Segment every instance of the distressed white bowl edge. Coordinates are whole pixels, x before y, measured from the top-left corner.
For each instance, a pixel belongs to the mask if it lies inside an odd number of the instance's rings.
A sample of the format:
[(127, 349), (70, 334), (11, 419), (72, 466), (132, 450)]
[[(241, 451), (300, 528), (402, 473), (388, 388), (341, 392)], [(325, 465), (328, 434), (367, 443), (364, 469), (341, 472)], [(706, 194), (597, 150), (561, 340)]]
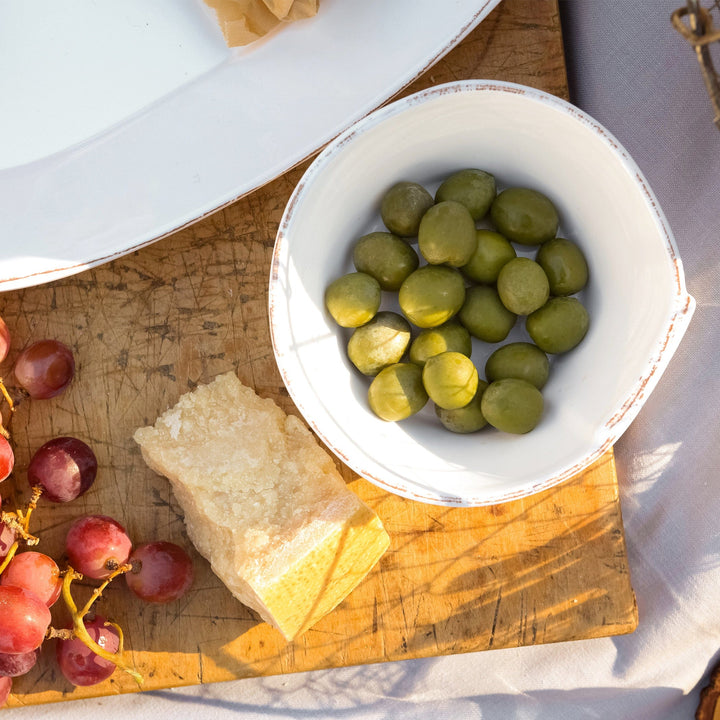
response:
[[(371, 114), (344, 132), (319, 155), (301, 179), (289, 202), (279, 228), (273, 256), (269, 295), (271, 339), (279, 369), (291, 397), (301, 413), (322, 441), (346, 464), (368, 480), (389, 491), (407, 498), (433, 504), (452, 506), (477, 506), (501, 503), (540, 492), (568, 479), (586, 468), (605, 453), (619, 438), (635, 418), (662, 375), (684, 334), (694, 311), (695, 301), (686, 291), (682, 266), (673, 236), (658, 202), (638, 166), (617, 140), (595, 120), (569, 103), (540, 91), (511, 83), (482, 81), (463, 81), (434, 87), (394, 103)], [(629, 388), (619, 408), (599, 423), (588, 451), (584, 455), (557, 472), (539, 476), (512, 489), (461, 495), (444, 493), (436, 488), (418, 487), (406, 479), (388, 476), (369, 468), (365, 458), (335, 442), (319, 419), (313, 402), (297, 376), (298, 368), (293, 365), (292, 350), (286, 332), (281, 306), (284, 293), (281, 269), (283, 256), (287, 251), (295, 209), (308, 188), (336, 154), (356, 137), (392, 117), (428, 100), (447, 94), (469, 92), (495, 92), (516, 94), (551, 107), (573, 118), (592, 130), (598, 138), (610, 148), (642, 191), (646, 205), (652, 212), (658, 233), (663, 239), (668, 257), (674, 268), (674, 284), (672, 306), (662, 336), (657, 338), (656, 347), (634, 384)]]

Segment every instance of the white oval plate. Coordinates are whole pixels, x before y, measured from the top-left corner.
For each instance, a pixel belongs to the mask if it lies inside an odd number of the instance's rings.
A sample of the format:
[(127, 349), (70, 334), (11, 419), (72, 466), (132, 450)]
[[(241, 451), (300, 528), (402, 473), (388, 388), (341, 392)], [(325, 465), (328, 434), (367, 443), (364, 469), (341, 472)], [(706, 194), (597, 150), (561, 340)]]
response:
[(363, 1), (322, 0), (317, 17), (291, 24), (246, 48), (230, 52), (200, 0), (128, 0), (119, 4), (77, 0), (72, 6), (47, 0), (9, 0), (0, 7), (0, 83), (4, 109), (0, 123), (5, 149), (0, 161), (0, 291), (18, 288), (62, 278), (142, 247), (227, 204), (285, 172), (408, 84), (459, 42), (498, 4), (499, 0), (457, 0), (449, 4), (428, 0)]
[[(306, 172), (290, 199), (277, 236), (270, 282), (269, 312), (274, 352), (285, 383), (297, 407), (324, 443), (353, 470), (386, 490), (414, 500), (443, 505), (473, 506), (499, 503), (536, 493), (577, 474), (611, 447), (636, 416), (670, 360), (692, 316), (695, 303), (685, 290), (682, 266), (672, 234), (657, 201), (638, 167), (613, 136), (588, 115), (562, 100), (527, 87), (498, 82), (468, 81), (435, 87), (382, 108), (351, 127), (324, 150)], [(462, 167), (479, 167), (494, 173), (501, 184), (531, 186), (550, 195), (560, 210), (562, 234), (580, 243), (588, 259), (592, 279), (582, 295), (591, 317), (590, 331), (576, 350), (553, 359), (550, 379), (543, 391), (546, 408), (541, 424), (528, 435), (514, 436), (488, 429), (471, 435), (454, 435), (439, 427), (430, 404), (418, 415), (398, 423), (384, 423), (370, 412), (366, 399), (369, 380), (353, 369), (345, 354), (346, 333), (336, 327), (324, 308), (323, 295), (330, 280), (352, 270), (350, 255), (353, 243), (363, 233), (382, 229), (378, 205), (383, 192), (400, 179), (416, 180), (433, 189), (442, 178)], [(511, 339), (529, 339), (520, 321)], [(472, 355), (482, 375), (485, 360), (474, 351)]]

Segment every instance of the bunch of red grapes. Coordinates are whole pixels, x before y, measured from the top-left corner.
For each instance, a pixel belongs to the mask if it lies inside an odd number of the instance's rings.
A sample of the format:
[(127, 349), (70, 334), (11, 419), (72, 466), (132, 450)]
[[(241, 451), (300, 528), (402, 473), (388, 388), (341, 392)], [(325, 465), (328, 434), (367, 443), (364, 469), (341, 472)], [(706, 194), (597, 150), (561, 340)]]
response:
[[(55, 503), (70, 502), (89, 490), (95, 481), (98, 465), (94, 452), (86, 443), (74, 437), (56, 437), (37, 449), (27, 468), (27, 478), (32, 494), (26, 508), (12, 511), (3, 508), (0, 496), (0, 708), (5, 702), (12, 688), (12, 679), (28, 672), (36, 664), (44, 641), (55, 639), (57, 663), (70, 684), (82, 686), (103, 682), (119, 667), (141, 682), (143, 678), (123, 661), (123, 635), (119, 626), (92, 612), (92, 605), (113, 578), (123, 574), (131, 591), (144, 601), (164, 603), (180, 598), (193, 583), (192, 561), (184, 549), (170, 542), (152, 542), (134, 547), (124, 527), (111, 517), (100, 515), (81, 516), (69, 527), (64, 550), (69, 564), (62, 570), (50, 556), (28, 548), (37, 545), (40, 539), (29, 533), (29, 519), (40, 498)], [(57, 340), (41, 340), (26, 347), (16, 358), (13, 369), (21, 398), (46, 399), (59, 395), (69, 386), (75, 374), (75, 361), (70, 348)], [(1, 378), (0, 391), (8, 408), (9, 419), (4, 423), (0, 412), (0, 483), (12, 475), (15, 461), (9, 429), (16, 402)], [(72, 580), (86, 577), (100, 582), (85, 605), (78, 609), (71, 591)], [(72, 619), (68, 628), (51, 628), (51, 608), (61, 595)], [(8, 357), (11, 333), (0, 317), (0, 364)]]

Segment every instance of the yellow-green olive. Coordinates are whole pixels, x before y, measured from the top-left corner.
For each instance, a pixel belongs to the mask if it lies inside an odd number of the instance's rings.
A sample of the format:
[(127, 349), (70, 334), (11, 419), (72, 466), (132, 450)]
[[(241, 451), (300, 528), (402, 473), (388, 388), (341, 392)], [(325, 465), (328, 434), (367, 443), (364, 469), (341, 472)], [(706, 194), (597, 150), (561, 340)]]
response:
[(549, 299), (545, 305), (528, 316), (526, 320), (526, 328), (533, 342), (546, 353), (557, 354), (570, 351), (582, 341), (589, 329), (589, 316), (587, 310), (576, 297), (555, 297)]
[(536, 260), (546, 273), (549, 283), (550, 293), (555, 296), (567, 296), (578, 292), (584, 288), (588, 281), (588, 266), (582, 250), (573, 242), (564, 238), (554, 238), (542, 244), (536, 256)]
[(482, 170), (470, 168), (458, 171), (444, 180), (437, 190), (435, 197), (436, 202), (451, 200), (459, 202), (467, 208), (475, 221), (482, 219), (487, 213), (496, 194), (496, 183), (493, 175)]
[(454, 201), (445, 201), (437, 204), (428, 209), (421, 220), (418, 236), (418, 248), (423, 257), (431, 264), (446, 264), (456, 268), (468, 263), (477, 246), (477, 239), (474, 221), (468, 209), (463, 205)]
[(462, 272), (473, 281), (485, 284), (491, 284), (496, 283), (500, 271), (505, 264), (517, 256), (516, 250), (506, 238), (497, 232), (485, 229), (478, 229), (476, 233), (477, 241), (477, 248), (466, 264), (461, 267)]
[(524, 257), (519, 257), (511, 260), (501, 269), (497, 281), (497, 291), (504, 306), (512, 312), (518, 315), (527, 315), (544, 305), (549, 296), (549, 284), (547, 276), (541, 266), (530, 258)]
[(477, 390), (479, 380), (477, 371), (471, 359), (461, 353), (448, 351), (427, 359), (422, 372), (422, 380), (428, 394), (435, 404), (446, 410), (466, 406), (474, 396)]
[(398, 363), (382, 369), (371, 383), (368, 392), (368, 399), (371, 409), (377, 416), (386, 421), (393, 422), (402, 420), (420, 411), (428, 401), (428, 396), (423, 385), (421, 368), (413, 363)]
[(407, 320), (400, 315), (390, 311), (380, 311), (374, 318), (364, 325), (355, 329), (350, 337), (347, 349), (348, 357), (358, 370), (365, 375), (374, 376), (383, 368), (389, 365), (400, 362), (410, 342), (411, 336), (411, 329)]
[(474, 337), (489, 343), (500, 342), (506, 338), (516, 321), (517, 316), (505, 307), (502, 303), (496, 289), (490, 286), (478, 285), (468, 289), (466, 293), (466, 299), (458, 315), (460, 321)]
[(403, 314), (415, 325), (420, 328), (436, 327), (451, 319), (461, 308), (465, 299), (465, 287), (463, 278), (457, 269), (440, 265), (427, 265), (419, 268), (408, 276), (400, 287), (398, 301)]
[(417, 253), (409, 244), (397, 236), (386, 232), (373, 232), (360, 238), (355, 245), (353, 251), (353, 260), (356, 270), (370, 275), (378, 281), (382, 290), (391, 291), (397, 291), (408, 275), (419, 267), (419, 259)]
[(448, 351), (456, 351), (470, 357), (472, 352), (472, 341), (468, 330), (454, 319), (440, 326), (421, 330), (411, 343), (409, 353), (410, 361), (423, 366), (429, 357)]
[(338, 325), (348, 328), (359, 327), (373, 318), (378, 311), (381, 301), (381, 288), (376, 279), (364, 273), (356, 272), (342, 276), (331, 283), (325, 291), (325, 306)]
[(491, 207), (490, 213), (493, 223), (498, 231), (510, 240), (526, 245), (538, 245), (556, 236), (559, 224), (559, 218), (557, 210), (551, 200), (543, 194), (533, 189), (516, 187), (504, 190), (498, 194)]
[(547, 355), (534, 344), (525, 342), (514, 342), (502, 346), (493, 352), (488, 358), (485, 365), (485, 376), (490, 382), (504, 378), (512, 377), (526, 380), (541, 390), (548, 380), (550, 367)]
[(524, 434), (535, 428), (542, 417), (544, 406), (542, 394), (535, 386), (525, 380), (514, 378), (504, 378), (490, 383), (483, 393), (481, 404), (482, 413), (490, 425), (504, 432), (516, 434)]
[(401, 181), (392, 186), (384, 195), (381, 202), (381, 216), (384, 224), (390, 232), (402, 237), (412, 237), (417, 236), (421, 219), (425, 213), (433, 204), (433, 198), (425, 188), (415, 182)]
[(447, 429), (455, 433), (464, 434), (475, 432), (481, 429), (487, 425), (487, 421), (482, 413), (481, 405), (482, 395), (488, 383), (479, 379), (478, 387), (475, 395), (471, 401), (466, 405), (460, 408), (448, 409), (435, 405), (435, 412), (442, 425)]

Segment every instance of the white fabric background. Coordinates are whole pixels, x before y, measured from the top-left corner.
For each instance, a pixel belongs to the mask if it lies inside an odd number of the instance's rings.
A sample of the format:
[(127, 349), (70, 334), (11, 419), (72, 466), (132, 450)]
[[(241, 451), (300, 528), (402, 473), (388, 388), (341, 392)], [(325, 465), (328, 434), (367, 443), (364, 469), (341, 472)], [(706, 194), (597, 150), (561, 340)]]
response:
[(720, 366), (720, 131), (713, 126), (711, 109), (693, 52), (670, 25), (670, 14), (684, 0), (561, 0), (573, 101), (606, 126), (628, 150), (647, 177), (673, 229), (685, 267), (688, 289), (698, 302), (694, 319), (673, 361), (649, 401), (616, 448), (632, 580), (639, 606), (640, 624), (635, 634), (621, 637), (286, 676), (5, 711), (4, 720), (87, 719), (102, 715), (109, 720), (130, 716), (148, 718), (332, 718), (384, 720), (388, 718), (574, 720), (578, 718), (656, 719), (691, 718), (711, 666), (720, 659), (720, 535), (717, 530), (720, 513), (720, 382), (716, 376)]

